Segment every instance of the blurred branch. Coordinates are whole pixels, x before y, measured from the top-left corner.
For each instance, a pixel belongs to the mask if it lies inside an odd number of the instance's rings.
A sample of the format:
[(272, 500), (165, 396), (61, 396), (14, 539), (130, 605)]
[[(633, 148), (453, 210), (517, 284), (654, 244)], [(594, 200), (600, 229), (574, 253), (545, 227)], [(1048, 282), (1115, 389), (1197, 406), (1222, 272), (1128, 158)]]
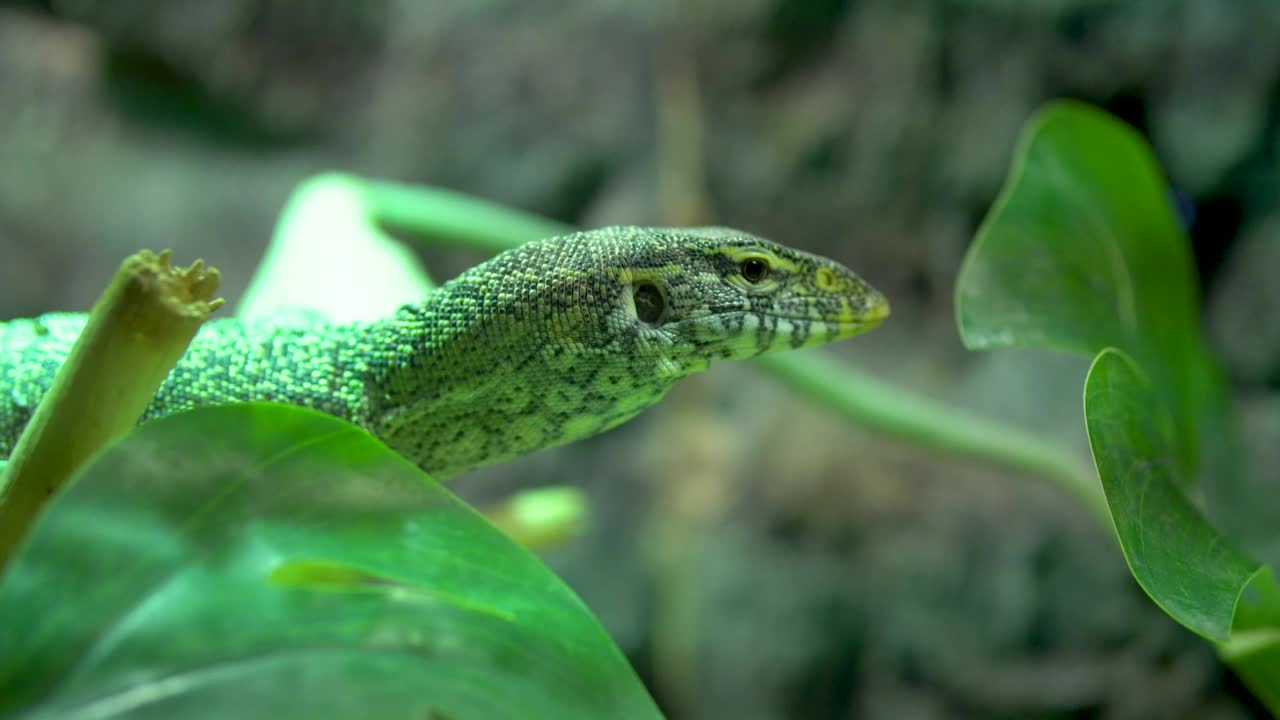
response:
[(764, 355), (754, 361), (801, 395), (859, 425), (931, 449), (1036, 474), (1051, 480), (1073, 495), (1108, 528), (1111, 522), (1105, 499), (1093, 468), (1080, 457), (1060, 446), (1014, 427), (994, 422), (975, 415), (887, 385), (851, 367), (834, 362), (814, 352)]
[(660, 45), (655, 61), (657, 106), (656, 127), (656, 174), (660, 208), (665, 222), (680, 226), (704, 225), (710, 222), (714, 213), (706, 189), (705, 139), (704, 109), (692, 52), (687, 43), (673, 40)]

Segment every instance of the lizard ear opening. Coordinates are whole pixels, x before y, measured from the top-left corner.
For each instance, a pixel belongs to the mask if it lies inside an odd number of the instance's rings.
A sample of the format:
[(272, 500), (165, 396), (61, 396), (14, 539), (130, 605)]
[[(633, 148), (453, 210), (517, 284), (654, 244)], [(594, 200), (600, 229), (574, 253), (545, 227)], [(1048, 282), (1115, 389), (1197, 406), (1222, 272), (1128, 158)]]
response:
[(667, 313), (667, 304), (666, 299), (661, 289), (651, 281), (639, 281), (634, 285), (633, 298), (637, 318), (642, 322), (651, 326), (659, 326), (665, 321)]

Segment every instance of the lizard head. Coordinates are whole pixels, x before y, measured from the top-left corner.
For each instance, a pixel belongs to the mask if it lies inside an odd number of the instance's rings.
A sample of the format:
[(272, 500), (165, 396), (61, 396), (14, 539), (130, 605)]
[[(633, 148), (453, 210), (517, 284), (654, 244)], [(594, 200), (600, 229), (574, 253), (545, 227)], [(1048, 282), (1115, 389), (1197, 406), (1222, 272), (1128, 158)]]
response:
[(403, 307), (393, 320), (371, 326), (365, 346), (376, 349), (365, 378), (363, 420), (384, 442), (442, 478), (476, 466), (593, 435), (627, 420), (657, 401), (681, 377), (707, 368), (713, 360), (749, 357), (777, 349), (808, 347), (850, 337), (874, 327), (889, 314), (887, 300), (851, 271), (837, 263), (734, 230), (722, 228), (672, 229), (610, 227), (529, 243), (491, 259), (446, 284), (425, 303)]
[(774, 350), (808, 347), (848, 338), (876, 327), (890, 312), (886, 298), (849, 269), (831, 260), (792, 249), (734, 229), (717, 228), (648, 229), (623, 246), (622, 258), (613, 258), (622, 290), (619, 301), (621, 318), (637, 334), (637, 349), (670, 358), (668, 370), (677, 375), (704, 369), (712, 360), (749, 357)]

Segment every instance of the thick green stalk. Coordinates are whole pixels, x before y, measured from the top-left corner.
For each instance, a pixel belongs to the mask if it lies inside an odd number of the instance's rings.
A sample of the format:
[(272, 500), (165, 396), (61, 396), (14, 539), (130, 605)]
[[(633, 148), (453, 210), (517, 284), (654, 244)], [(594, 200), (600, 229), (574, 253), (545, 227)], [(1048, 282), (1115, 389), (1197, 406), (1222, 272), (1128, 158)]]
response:
[(806, 398), (862, 426), (929, 448), (1040, 475), (1055, 482), (1074, 495), (1105, 525), (1110, 526), (1110, 515), (1095, 473), (1082, 458), (1060, 446), (1031, 434), (893, 387), (846, 365), (834, 362), (818, 352), (762, 356), (755, 361)]
[(111, 440), (132, 429), (167, 375), (183, 354), (202, 323), (223, 301), (211, 299), (219, 283), (219, 273), (198, 261), (188, 269), (172, 268), (169, 254), (142, 251), (126, 259), (94, 307), (78, 340), (22, 433), (0, 477), (0, 567), (6, 565), (40, 512), (83, 462)]
[(382, 181), (362, 181), (361, 193), (370, 214), (370, 221), (389, 233), (404, 237), (426, 235), (434, 242), (464, 246), (495, 253), (516, 247), (530, 241), (566, 234), (576, 229), (571, 226), (455, 192), (435, 188), (428, 190), (414, 186)]

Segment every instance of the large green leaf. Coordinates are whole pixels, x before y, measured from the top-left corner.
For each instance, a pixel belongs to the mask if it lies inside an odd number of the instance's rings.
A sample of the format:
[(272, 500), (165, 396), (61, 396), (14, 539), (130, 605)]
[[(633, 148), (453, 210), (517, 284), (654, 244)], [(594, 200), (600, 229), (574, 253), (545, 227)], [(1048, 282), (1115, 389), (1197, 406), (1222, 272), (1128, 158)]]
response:
[(1170, 404), (1178, 429), (1177, 455), (1183, 478), (1195, 476), (1200, 437), (1211, 433), (1208, 473), (1225, 460), (1215, 446), (1223, 424), (1223, 389), (1201, 339), (1198, 294), (1189, 242), (1172, 211), (1170, 195), (1148, 144), (1131, 128), (1097, 109), (1076, 102), (1058, 102), (1036, 113), (1020, 141), (1009, 181), (977, 235), (959, 274), (956, 296), (957, 317), (962, 338), (971, 349), (1017, 346), (1039, 346), (1092, 355), (1109, 346), (1123, 349), (1137, 360)]
[[(1157, 604), (1185, 626), (1222, 644), (1223, 653), (1274, 710), (1275, 694), (1261, 691), (1280, 682), (1276, 645), (1280, 600), (1270, 573), (1237, 546), (1188, 498), (1199, 479), (1206, 496), (1228, 497), (1235, 482), (1226, 417), (1225, 390), (1200, 334), (1199, 305), (1189, 244), (1173, 213), (1166, 186), (1149, 147), (1135, 131), (1102, 112), (1078, 103), (1054, 103), (1036, 115), (1020, 141), (1010, 179), (971, 247), (957, 284), (957, 314), (961, 333), (968, 347), (1042, 346), (1097, 356), (1085, 384), (1085, 415), (1094, 458), (1125, 557), (1136, 579)], [(1220, 507), (1218, 520), (1232, 520), (1231, 507)]]
[(1231, 640), (1219, 647), (1220, 653), (1275, 716), (1280, 717), (1280, 589), (1270, 568), (1259, 573), (1242, 593), (1235, 619)]
[(1175, 432), (1152, 386), (1133, 360), (1120, 350), (1108, 348), (1097, 356), (1086, 379), (1085, 414), (1095, 461), (1126, 560), (1136, 580), (1163, 610), (1195, 631), (1219, 643), (1220, 651), (1267, 707), (1280, 717), (1280, 590), (1269, 570), (1227, 541), (1186, 498), (1174, 482), (1178, 470), (1174, 452)]
[(153, 422), (139, 429), (83, 470), (74, 487), (50, 506), (0, 585), (0, 715), (28, 717), (446, 718), (656, 718), (658, 712), (625, 660), (581, 602), (546, 568), (422, 473), (356, 427), (311, 411), (268, 405), (236, 405), (199, 410)]
[(1099, 475), (1108, 500), (1125, 557), (1137, 581), (1166, 612), (1211, 639), (1224, 643), (1230, 637), (1234, 612), (1241, 591), (1263, 567), (1229, 543), (1184, 496), (1173, 481), (1178, 472), (1175, 449), (1176, 437), (1149, 382), (1129, 357), (1119, 350), (1105, 349), (1095, 360), (1086, 379), (1084, 408), (1090, 443)]

